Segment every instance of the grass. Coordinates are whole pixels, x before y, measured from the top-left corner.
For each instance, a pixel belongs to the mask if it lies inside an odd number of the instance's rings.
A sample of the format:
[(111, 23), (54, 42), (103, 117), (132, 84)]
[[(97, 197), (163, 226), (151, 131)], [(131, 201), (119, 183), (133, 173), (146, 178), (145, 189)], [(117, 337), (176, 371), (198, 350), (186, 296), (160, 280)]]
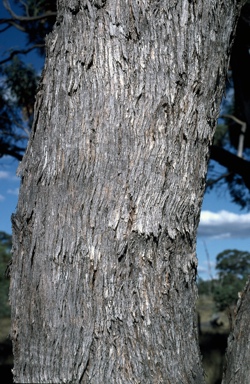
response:
[[(200, 295), (198, 299), (197, 306), (197, 312), (198, 312), (200, 316), (201, 328), (202, 332), (217, 333), (229, 333), (230, 329), (228, 315), (224, 312), (219, 312), (216, 308), (215, 304), (212, 297), (207, 295)], [(219, 322), (223, 323), (223, 325), (215, 328), (211, 327), (210, 320), (211, 322), (212, 317), (216, 312), (219, 316)]]
[(5, 340), (9, 338), (10, 331), (10, 327), (11, 323), (10, 318), (0, 318), (0, 343), (5, 341)]

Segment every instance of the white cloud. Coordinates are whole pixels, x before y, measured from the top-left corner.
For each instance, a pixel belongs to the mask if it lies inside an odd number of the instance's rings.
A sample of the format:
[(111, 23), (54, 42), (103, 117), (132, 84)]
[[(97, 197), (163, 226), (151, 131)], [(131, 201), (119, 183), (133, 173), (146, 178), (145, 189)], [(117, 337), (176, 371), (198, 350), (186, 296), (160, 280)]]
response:
[(14, 188), (16, 189), (9, 189), (8, 188), (7, 193), (10, 194), (18, 196), (19, 192), (19, 188)]
[(13, 173), (12, 172), (4, 171), (0, 171), (0, 181), (1, 179), (4, 180), (12, 181), (16, 182), (20, 182), (19, 178)]
[(203, 266), (198, 265), (198, 272), (199, 274), (203, 273), (207, 273), (208, 271), (208, 269)]
[(209, 211), (202, 211), (198, 231), (198, 236), (208, 237), (212, 237), (216, 239), (227, 238), (245, 238), (250, 237), (250, 213), (246, 214), (237, 214), (223, 210), (216, 213)]
[(0, 194), (0, 202), (4, 200), (6, 198), (4, 196)]
[(20, 181), (18, 177), (13, 173), (12, 173), (5, 171), (0, 171), (0, 180), (2, 179), (6, 180), (17, 181), (19, 182)]
[(0, 171), (0, 179), (9, 179), (11, 177), (9, 173), (9, 172), (4, 171)]

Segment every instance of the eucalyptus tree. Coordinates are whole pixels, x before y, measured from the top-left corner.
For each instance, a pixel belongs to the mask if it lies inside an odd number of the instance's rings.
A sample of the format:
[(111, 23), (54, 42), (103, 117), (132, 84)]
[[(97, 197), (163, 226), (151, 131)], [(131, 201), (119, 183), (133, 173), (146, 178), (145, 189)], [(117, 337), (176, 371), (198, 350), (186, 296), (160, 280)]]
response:
[(22, 181), (18, 206), (13, 219), (13, 258), (11, 275), (12, 335), (14, 355), (14, 377), (16, 382), (49, 383), (204, 383), (199, 350), (195, 310), (196, 290), (196, 234), (205, 184), (209, 151), (218, 115), (234, 32), (243, 1), (166, 0), (160, 1), (110, 0), (58, 0), (57, 23), (46, 41), (47, 53), (45, 66), (36, 99), (34, 122), (27, 150), (18, 171)]

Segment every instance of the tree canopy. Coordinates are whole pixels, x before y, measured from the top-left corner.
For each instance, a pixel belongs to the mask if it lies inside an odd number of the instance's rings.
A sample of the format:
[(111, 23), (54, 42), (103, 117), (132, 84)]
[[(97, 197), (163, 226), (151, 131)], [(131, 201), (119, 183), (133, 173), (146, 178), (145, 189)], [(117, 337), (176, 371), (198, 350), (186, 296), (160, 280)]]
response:
[(240, 251), (235, 249), (231, 250), (230, 249), (222, 252), (217, 255), (216, 260), (216, 269), (218, 272), (219, 281), (214, 285), (214, 292), (213, 290), (214, 299), (219, 309), (223, 310), (230, 307), (231, 305), (235, 304), (238, 298), (238, 294), (242, 291), (250, 273), (250, 253), (246, 251)]
[(250, 274), (250, 253), (247, 251), (241, 251), (235, 249), (231, 250), (226, 250), (218, 254), (216, 258), (217, 262), (216, 267), (220, 278), (224, 277), (228, 274), (233, 274), (238, 278), (242, 279)]

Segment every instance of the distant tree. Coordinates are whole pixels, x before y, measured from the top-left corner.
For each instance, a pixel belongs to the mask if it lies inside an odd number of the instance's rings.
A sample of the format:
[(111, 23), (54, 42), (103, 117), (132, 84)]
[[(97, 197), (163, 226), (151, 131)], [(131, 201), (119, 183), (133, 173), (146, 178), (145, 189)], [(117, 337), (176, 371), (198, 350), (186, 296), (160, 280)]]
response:
[(218, 310), (223, 311), (230, 308), (231, 306), (236, 304), (238, 298), (238, 294), (243, 288), (246, 281), (246, 279), (242, 280), (238, 278), (235, 275), (231, 274), (227, 274), (223, 279), (218, 281), (214, 288), (213, 295)]
[(231, 273), (237, 277), (242, 279), (250, 274), (250, 253), (246, 251), (241, 251), (234, 249), (232, 250), (226, 250), (218, 254), (216, 258), (217, 262), (216, 266), (220, 279)]
[(2, 231), (0, 231), (0, 244), (4, 246), (6, 249), (6, 250), (10, 251), (12, 246), (12, 239), (11, 235), (8, 234)]
[(212, 280), (203, 280), (202, 278), (198, 278), (197, 282), (198, 290), (199, 295), (210, 295), (211, 293), (211, 289), (213, 282)]
[(11, 251), (11, 236), (7, 234), (4, 232), (0, 232), (0, 318), (9, 316), (10, 314), (10, 308), (8, 302), (9, 281), (6, 276), (5, 273), (7, 267), (9, 262), (10, 262), (11, 256), (10, 249)]
[(218, 272), (219, 279), (213, 290), (214, 299), (216, 303), (219, 310), (224, 310), (235, 304), (238, 298), (238, 293), (242, 291), (250, 273), (250, 253), (246, 251), (240, 251), (233, 249), (235, 250), (226, 250), (219, 254), (218, 253), (216, 268)]

